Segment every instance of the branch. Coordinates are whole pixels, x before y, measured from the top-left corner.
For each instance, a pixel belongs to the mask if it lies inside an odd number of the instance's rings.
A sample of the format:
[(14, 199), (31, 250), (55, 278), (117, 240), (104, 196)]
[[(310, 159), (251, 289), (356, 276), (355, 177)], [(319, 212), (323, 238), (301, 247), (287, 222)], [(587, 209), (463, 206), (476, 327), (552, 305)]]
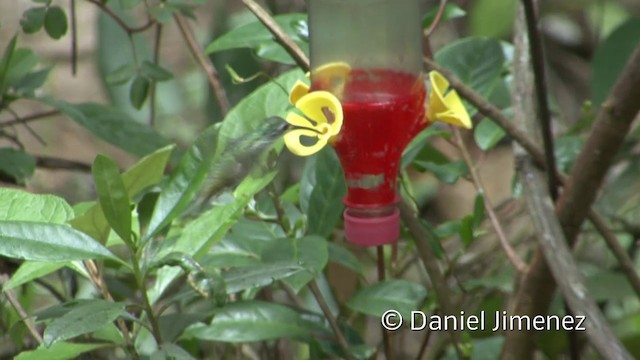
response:
[(91, 166), (92, 165), (77, 161), (44, 156), (34, 156), (36, 162), (36, 166), (40, 168), (50, 169), (55, 170), (70, 170), (83, 172), (90, 173), (91, 171)]
[[(432, 286), (443, 314), (456, 316), (459, 312), (451, 297), (450, 291), (447, 285), (437, 259), (433, 253), (425, 230), (419, 220), (418, 215), (407, 201), (402, 198), (398, 205), (403, 220), (413, 237), (421, 260), (431, 280)], [(462, 345), (462, 341), (458, 332), (452, 329), (448, 332), (459, 359), (463, 359), (467, 358), (460, 347)]]
[(493, 209), (493, 206), (490, 200), (486, 195), (482, 181), (473, 163), (462, 138), (458, 128), (452, 126), (457, 146), (461, 153), (470, 173), (472, 181), (478, 193), (483, 194), (484, 198), (484, 207), (496, 234), (504, 251), (512, 265), (520, 274), (526, 273), (529, 270), (527, 264), (520, 258), (511, 245), (505, 234), (501, 225)]
[(245, 5), (265, 26), (274, 36), (276, 41), (285, 48), (285, 49), (292, 57), (298, 66), (305, 71), (309, 71), (310, 67), (309, 61), (306, 55), (292, 39), (288, 34), (284, 32), (274, 19), (258, 4), (252, 0), (242, 0)]
[(440, 4), (438, 10), (434, 19), (432, 23), (428, 29), (424, 32), (425, 37), (430, 37), (435, 30), (439, 24), (441, 20), (447, 5), (448, 0), (440, 0)]
[(632, 357), (626, 350), (610, 329), (606, 320), (589, 294), (582, 277), (573, 258), (558, 219), (554, 215), (554, 208), (541, 173), (531, 163), (529, 159), (521, 156), (517, 159), (517, 170), (525, 191), (525, 195), (539, 244), (546, 259), (565, 299), (576, 317), (583, 317), (587, 337), (590, 343), (604, 359), (632, 359)]
[(182, 35), (185, 40), (192, 55), (205, 72), (210, 85), (213, 90), (220, 109), (223, 116), (227, 114), (230, 108), (230, 105), (225, 91), (219, 80), (218, 73), (214, 66), (205, 55), (197, 42), (193, 33), (188, 24), (181, 15), (175, 13), (174, 19), (179, 28)]
[(43, 339), (41, 335), (35, 325), (35, 324), (16, 297), (13, 289), (4, 289), (4, 286), (9, 282), (9, 277), (4, 274), (0, 274), (0, 287), (3, 291), (5, 296), (11, 305), (16, 311), (20, 317), (23, 321), (30, 333), (33, 337), (39, 344), (43, 344)]
[(156, 23), (155, 19), (150, 19), (147, 23), (141, 26), (137, 27), (131, 27), (109, 7), (106, 4), (99, 0), (85, 0), (97, 6), (114, 20), (122, 29), (126, 31), (129, 36), (135, 33), (142, 32), (148, 29)]
[(35, 121), (43, 119), (49, 117), (59, 115), (61, 111), (55, 110), (46, 111), (41, 113), (37, 113), (29, 115), (22, 117), (17, 116), (12, 120), (4, 121), (0, 121), (0, 128), (16, 125), (25, 124)]

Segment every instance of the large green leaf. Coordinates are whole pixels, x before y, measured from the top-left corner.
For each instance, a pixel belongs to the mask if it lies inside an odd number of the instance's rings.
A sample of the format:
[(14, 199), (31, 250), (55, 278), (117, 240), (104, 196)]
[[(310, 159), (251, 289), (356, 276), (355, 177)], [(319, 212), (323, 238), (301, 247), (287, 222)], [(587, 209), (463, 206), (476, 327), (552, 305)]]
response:
[(410, 318), (411, 311), (418, 309), (427, 294), (425, 288), (419, 284), (403, 280), (387, 280), (361, 289), (348, 300), (347, 306), (353, 310), (376, 317), (380, 317), (388, 310), (393, 309), (399, 312), (406, 319)]
[(35, 99), (57, 109), (88, 130), (94, 135), (132, 154), (140, 156), (146, 155), (168, 144), (167, 140), (152, 128), (137, 122), (126, 113), (114, 107), (93, 103), (89, 103), (73, 104), (47, 97), (40, 97)]
[(358, 259), (352, 252), (341, 246), (333, 242), (328, 242), (328, 248), (329, 260), (336, 263), (348, 268), (360, 275), (363, 275), (363, 267)]
[[(283, 47), (275, 41), (270, 31), (260, 21), (256, 20), (250, 23), (240, 26), (219, 37), (207, 46), (206, 52), (211, 53), (238, 48), (251, 48), (262, 58), (269, 60), (292, 65), (296, 63), (293, 60)], [(304, 14), (287, 14), (274, 17), (275, 21), (282, 27), (282, 29), (292, 37), (293, 41), (305, 51), (308, 52), (308, 45), (304, 39), (304, 35), (299, 32), (300, 24), (306, 26), (306, 20), (307, 16)]]
[[(346, 192), (346, 184), (341, 166), (337, 156), (332, 148), (326, 148), (317, 154), (314, 164), (313, 172), (315, 176), (315, 182), (308, 201), (308, 209), (307, 213), (308, 223), (307, 233), (327, 237), (332, 233), (335, 226), (341, 217), (343, 208), (342, 199)], [(301, 184), (301, 187), (306, 189), (309, 184)]]
[(34, 194), (16, 189), (4, 188), (0, 188), (0, 221), (26, 221), (43, 222), (63, 224), (73, 217), (73, 210), (69, 204), (63, 199), (54, 195), (44, 194), (46, 195)]
[[(140, 160), (121, 176), (130, 199), (140, 194), (143, 190), (160, 182), (162, 178), (166, 164), (173, 148), (172, 144), (156, 151)], [(90, 207), (81, 215), (72, 220), (71, 223), (75, 228), (82, 231), (103, 243), (106, 242), (109, 231), (109, 227), (101, 207), (96, 203)]]
[(3, 291), (9, 289), (16, 287), (53, 272), (65, 266), (67, 264), (60, 262), (47, 262), (25, 261), (20, 266), (16, 272), (12, 275), (10, 281), (2, 289)]
[(640, 18), (633, 18), (628, 20), (617, 28), (599, 45), (594, 54), (593, 59), (591, 82), (592, 96), (593, 104), (598, 108), (606, 97), (635, 48), (640, 40)]
[(49, 347), (42, 346), (34, 350), (21, 352), (14, 360), (40, 360), (44, 359), (51, 360), (65, 360), (78, 358), (82, 354), (90, 351), (108, 346), (108, 344), (75, 343), (59, 342)]
[(109, 224), (125, 243), (132, 247), (131, 230), (132, 221), (129, 197), (119, 170), (117, 165), (114, 161), (107, 157), (102, 155), (98, 155), (93, 163), (92, 170), (98, 196), (100, 206)]
[(290, 261), (298, 264), (306, 270), (299, 273), (293, 274), (284, 280), (296, 293), (300, 290), (319, 273), (323, 270), (328, 261), (328, 251), (326, 239), (316, 236), (306, 236), (302, 238), (282, 239), (271, 242), (264, 250), (262, 254), (262, 260), (266, 262), (283, 262)]
[[(331, 336), (327, 328), (322, 325), (318, 316), (308, 313), (304, 313), (279, 304), (256, 301), (237, 302), (227, 306), (216, 314), (211, 325), (193, 328), (187, 332), (194, 337), (203, 340), (218, 341), (234, 343), (262, 341), (283, 338), (296, 338), (316, 336), (320, 335)], [(311, 317), (316, 317), (317, 321), (313, 321)]]
[(232, 269), (223, 273), (223, 278), (226, 284), (228, 293), (235, 293), (239, 291), (266, 286), (271, 284), (276, 281), (301, 272), (305, 269), (294, 261), (282, 261), (272, 263), (251, 265)]
[(89, 259), (107, 259), (120, 260), (106, 248), (89, 236), (68, 226), (56, 224), (17, 221), (2, 221), (0, 225), (0, 255), (12, 258), (39, 261), (48, 261), (52, 262)]
[(0, 178), (3, 177), (11, 178), (17, 185), (25, 185), (25, 181), (32, 176), (35, 170), (36, 162), (34, 158), (24, 151), (11, 148), (0, 148)]
[[(451, 43), (439, 50), (435, 55), (436, 62), (448, 68), (461, 80), (485, 98), (489, 98), (492, 93), (502, 79), (501, 76), (504, 70), (505, 63), (505, 59), (502, 46), (498, 40), (489, 38), (485, 38), (469, 37)], [(466, 103), (470, 115), (473, 115), (477, 110)]]
[(43, 336), (45, 346), (49, 347), (56, 342), (61, 341), (98, 330), (108, 325), (124, 313), (125, 304), (121, 303), (117, 303), (101, 300), (92, 300), (78, 305), (62, 316), (53, 320), (45, 329)]

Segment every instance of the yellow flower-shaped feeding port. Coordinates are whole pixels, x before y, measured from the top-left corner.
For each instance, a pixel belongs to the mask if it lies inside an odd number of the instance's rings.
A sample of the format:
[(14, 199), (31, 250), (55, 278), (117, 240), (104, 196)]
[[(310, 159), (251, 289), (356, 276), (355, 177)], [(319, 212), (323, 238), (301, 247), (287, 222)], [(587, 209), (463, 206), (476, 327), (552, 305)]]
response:
[[(303, 115), (293, 112), (289, 112), (286, 117), (286, 121), (294, 127), (284, 135), (285, 144), (290, 151), (296, 155), (301, 156), (308, 156), (317, 152), (325, 146), (333, 137), (339, 133), (343, 122), (343, 115), (341, 103), (334, 95), (326, 91), (315, 91), (301, 96), (295, 103), (296, 108), (300, 110)], [(304, 137), (309, 140), (303, 142)]]
[(468, 129), (472, 128), (472, 122), (463, 104), (456, 91), (450, 88), (449, 83), (443, 75), (435, 71), (429, 72), (429, 79), (431, 87), (427, 112), (427, 116), (430, 121), (435, 121), (437, 120)]

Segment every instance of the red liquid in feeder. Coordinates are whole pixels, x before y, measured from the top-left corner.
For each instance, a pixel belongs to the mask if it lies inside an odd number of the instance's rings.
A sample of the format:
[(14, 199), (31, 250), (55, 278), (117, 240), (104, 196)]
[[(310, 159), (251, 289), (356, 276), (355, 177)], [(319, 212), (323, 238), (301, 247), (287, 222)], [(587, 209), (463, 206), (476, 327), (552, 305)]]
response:
[[(396, 191), (396, 179), (402, 152), (411, 139), (428, 124), (424, 117), (424, 104), (426, 93), (421, 77), (411, 74), (386, 69), (366, 70), (351, 70), (344, 86), (341, 99), (344, 115), (342, 130), (333, 144), (340, 159), (347, 181), (348, 193), (344, 200), (346, 206), (352, 209), (368, 209), (385, 207), (395, 203)], [(327, 89), (319, 82), (314, 82), (313, 90)]]

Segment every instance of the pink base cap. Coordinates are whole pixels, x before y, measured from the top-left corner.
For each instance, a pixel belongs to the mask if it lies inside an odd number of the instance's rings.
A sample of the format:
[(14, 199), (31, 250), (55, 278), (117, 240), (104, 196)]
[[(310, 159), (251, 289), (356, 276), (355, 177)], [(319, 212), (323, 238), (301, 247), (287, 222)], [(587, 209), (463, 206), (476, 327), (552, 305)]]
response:
[(344, 225), (346, 236), (348, 241), (354, 244), (366, 246), (378, 246), (392, 243), (398, 240), (400, 232), (400, 215), (399, 211), (396, 207), (393, 212), (389, 215), (378, 217), (364, 218), (350, 215), (347, 208), (344, 213)]

